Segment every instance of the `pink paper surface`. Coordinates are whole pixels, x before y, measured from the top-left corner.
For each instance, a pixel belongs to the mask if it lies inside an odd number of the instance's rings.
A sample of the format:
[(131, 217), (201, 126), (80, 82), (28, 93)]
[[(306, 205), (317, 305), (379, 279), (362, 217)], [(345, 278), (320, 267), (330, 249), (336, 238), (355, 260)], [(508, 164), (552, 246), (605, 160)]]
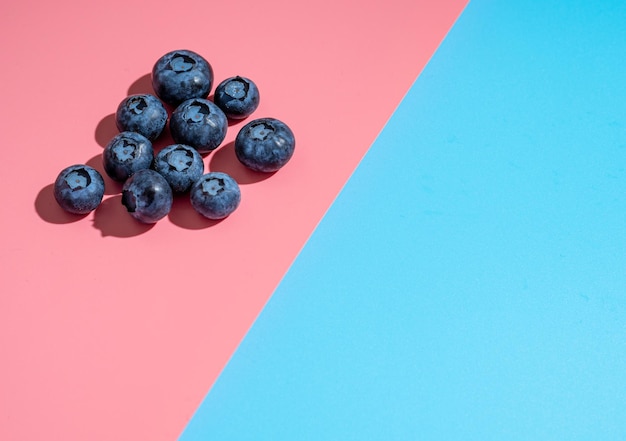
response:
[[(3, 5), (0, 30), (3, 60), (0, 135), (4, 161), (2, 174), (0, 334), (0, 440), (173, 440), (178, 436), (322, 216), (465, 5), (467, 0), (362, 2), (339, 0), (303, 4), (278, 0), (227, 2), (110, 1), (91, 4), (68, 0), (56, 2), (22, 1)], [(297, 138), (296, 153), (287, 166), (271, 176), (246, 171), (235, 159), (232, 142), (243, 123), (231, 125), (223, 147), (205, 158), (207, 170), (230, 172), (241, 184), (242, 202), (237, 212), (221, 222), (208, 221), (195, 213), (185, 198), (176, 199), (171, 215), (153, 226), (140, 225), (130, 217), (120, 203), (120, 186), (104, 175), (107, 189), (102, 205), (92, 214), (80, 218), (63, 212), (52, 199), (52, 184), (60, 170), (71, 164), (86, 163), (102, 171), (102, 148), (117, 133), (112, 113), (128, 93), (151, 92), (149, 74), (156, 59), (174, 49), (191, 49), (205, 56), (213, 66), (217, 83), (232, 75), (243, 75), (255, 80), (261, 92), (261, 105), (252, 117), (273, 116), (290, 125)], [(154, 145), (158, 149), (172, 142), (168, 134)]]

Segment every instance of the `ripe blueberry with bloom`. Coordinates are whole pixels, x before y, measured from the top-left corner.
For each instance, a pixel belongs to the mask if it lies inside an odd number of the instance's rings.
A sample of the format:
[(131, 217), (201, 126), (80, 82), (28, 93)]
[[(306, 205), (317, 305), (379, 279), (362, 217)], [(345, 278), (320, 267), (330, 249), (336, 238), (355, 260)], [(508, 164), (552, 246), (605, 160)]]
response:
[(127, 131), (139, 133), (152, 141), (158, 138), (166, 126), (168, 115), (167, 111), (161, 101), (153, 95), (149, 94), (135, 94), (125, 98), (119, 105), (115, 115), (117, 128), (122, 132)]
[(150, 168), (154, 157), (154, 153), (152, 143), (144, 136), (138, 133), (132, 132), (122, 132), (114, 137), (107, 145), (103, 152), (103, 164), (105, 171), (109, 177), (119, 182), (123, 182), (137, 171)]
[(172, 137), (176, 143), (192, 146), (202, 154), (208, 153), (217, 148), (225, 138), (228, 126), (228, 121), (222, 110), (209, 100), (196, 98), (185, 101), (178, 106), (172, 114), (170, 121), (170, 130)]
[(190, 191), (190, 198), (192, 206), (197, 212), (210, 219), (218, 220), (226, 217), (236, 210), (240, 203), (241, 197), (240, 189), (237, 183), (232, 177), (225, 173), (219, 172), (211, 172), (204, 175), (194, 183)]
[(214, 99), (215, 104), (225, 113), (228, 118), (237, 120), (246, 118), (252, 114), (258, 107), (260, 100), (260, 96), (258, 88), (254, 82), (247, 78), (239, 76), (235, 76), (227, 79), (220, 83), (215, 90)]
[(105, 187), (104, 181), (100, 173), (91, 167), (81, 164), (76, 164), (63, 169), (56, 178), (54, 186), (54, 196), (58, 204), (65, 210), (71, 213), (78, 214), (86, 214), (97, 208), (103, 199)]
[(173, 202), (173, 194), (170, 186), (163, 176), (151, 169), (146, 169), (135, 172), (124, 184), (122, 191), (122, 202), (131, 216), (143, 223), (155, 223), (167, 215), (171, 209)]
[(213, 82), (213, 71), (211, 66), (205, 58), (191, 50), (176, 50), (163, 55), (155, 64), (152, 71), (152, 82), (153, 88), (158, 97), (166, 103), (175, 106), (190, 98), (206, 98), (211, 90)]
[(295, 147), (295, 137), (290, 128), (283, 122), (274, 118), (259, 118), (248, 123), (240, 130), (235, 139), (235, 153), (240, 162), (250, 169), (262, 172), (275, 172), (284, 166), (292, 158)]
[(175, 193), (182, 193), (188, 191), (195, 181), (201, 177), (204, 172), (204, 163), (202, 157), (194, 148), (181, 144), (174, 144), (166, 147), (157, 154), (154, 163), (153, 168), (163, 176), (168, 182)]

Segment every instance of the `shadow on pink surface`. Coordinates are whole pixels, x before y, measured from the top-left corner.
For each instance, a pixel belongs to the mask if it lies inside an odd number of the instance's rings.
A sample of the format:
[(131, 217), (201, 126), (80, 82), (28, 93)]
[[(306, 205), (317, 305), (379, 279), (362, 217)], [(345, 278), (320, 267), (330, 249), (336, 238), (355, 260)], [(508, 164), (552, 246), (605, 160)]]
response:
[(195, 210), (191, 204), (189, 194), (181, 194), (179, 195), (175, 195), (172, 207), (168, 216), (168, 218), (171, 222), (179, 227), (191, 230), (199, 230), (211, 227), (217, 225), (225, 219), (217, 220), (213, 220), (206, 218), (197, 212)]
[[(104, 117), (97, 125), (95, 131), (95, 140), (101, 147), (105, 148), (114, 137), (120, 133), (116, 125), (115, 118), (115, 112)], [(156, 153), (165, 147), (174, 143), (169, 130), (169, 123), (158, 138), (151, 143)]]
[(150, 94), (154, 95), (155, 94), (154, 90), (152, 86), (151, 73), (147, 73), (136, 80), (129, 86), (127, 93), (128, 95), (143, 94)]
[(117, 128), (115, 120), (115, 112), (104, 117), (97, 125), (95, 131), (95, 139), (98, 144), (102, 147), (106, 147), (113, 137), (119, 133), (119, 131)]
[(122, 196), (120, 194), (109, 197), (103, 200), (99, 207), (94, 212), (93, 223), (93, 227), (100, 230), (102, 237), (110, 236), (122, 238), (137, 236), (146, 232), (153, 228), (155, 224), (145, 224), (138, 221), (129, 215), (126, 209), (122, 204), (121, 200)]
[(269, 173), (265, 173), (259, 172), (249, 169), (242, 164), (237, 158), (234, 147), (235, 143), (232, 141), (220, 147), (213, 152), (209, 159), (209, 170), (212, 172), (222, 172), (226, 173), (235, 179), (239, 185), (252, 184), (266, 180), (275, 174), (275, 172)]
[(120, 194), (122, 190), (122, 183), (116, 181), (110, 178), (106, 173), (104, 169), (103, 160), (102, 154), (98, 154), (87, 161), (86, 164), (91, 167), (98, 171), (102, 176), (104, 180), (105, 184), (105, 195), (111, 195)]
[(39, 192), (34, 203), (36, 211), (40, 218), (48, 223), (57, 224), (67, 224), (79, 221), (85, 218), (88, 214), (80, 215), (74, 214), (67, 212), (60, 207), (56, 201), (54, 195), (54, 182), (42, 188)]

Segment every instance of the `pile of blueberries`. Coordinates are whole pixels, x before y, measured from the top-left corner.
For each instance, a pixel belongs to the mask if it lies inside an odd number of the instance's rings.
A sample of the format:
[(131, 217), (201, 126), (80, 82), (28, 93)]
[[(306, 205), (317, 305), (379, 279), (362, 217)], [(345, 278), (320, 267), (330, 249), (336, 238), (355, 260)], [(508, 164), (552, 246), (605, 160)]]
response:
[[(240, 205), (241, 193), (236, 180), (224, 172), (204, 172), (203, 156), (218, 148), (225, 138), (229, 120), (240, 120), (248, 117), (258, 108), (260, 96), (256, 84), (248, 78), (237, 76), (226, 79), (216, 87), (213, 101), (208, 99), (213, 83), (213, 70), (208, 61), (194, 51), (178, 50), (163, 55), (155, 64), (152, 71), (152, 85), (156, 94), (137, 94), (129, 96), (120, 103), (115, 115), (116, 124), (120, 132), (106, 146), (103, 153), (103, 169), (114, 181), (123, 182), (122, 202), (131, 216), (143, 223), (155, 223), (167, 215), (171, 209), (174, 193), (189, 193), (191, 204), (197, 212), (210, 219), (224, 219)], [(276, 118), (260, 118), (251, 121), (241, 128), (235, 139), (235, 153), (239, 161), (248, 168), (261, 172), (274, 172), (283, 167), (293, 155), (295, 146), (294, 134), (286, 124)], [(86, 214), (97, 208), (104, 197), (104, 181), (98, 170), (83, 164), (77, 164), (66, 168), (59, 173), (54, 185), (54, 196), (59, 205), (69, 213)], [(163, 132), (168, 120), (171, 134), (175, 144), (167, 146), (155, 156), (152, 144)], [(163, 102), (175, 108), (170, 117)]]

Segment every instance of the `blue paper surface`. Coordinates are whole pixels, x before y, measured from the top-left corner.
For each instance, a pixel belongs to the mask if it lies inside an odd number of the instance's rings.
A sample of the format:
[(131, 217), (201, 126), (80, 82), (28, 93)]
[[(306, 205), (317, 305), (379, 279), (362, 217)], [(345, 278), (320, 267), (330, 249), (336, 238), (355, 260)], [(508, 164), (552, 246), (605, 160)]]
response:
[(182, 441), (203, 440), (625, 440), (626, 428), (626, 3), (615, 1), (472, 1), (408, 93), (284, 278), (278, 288), (181, 437)]

